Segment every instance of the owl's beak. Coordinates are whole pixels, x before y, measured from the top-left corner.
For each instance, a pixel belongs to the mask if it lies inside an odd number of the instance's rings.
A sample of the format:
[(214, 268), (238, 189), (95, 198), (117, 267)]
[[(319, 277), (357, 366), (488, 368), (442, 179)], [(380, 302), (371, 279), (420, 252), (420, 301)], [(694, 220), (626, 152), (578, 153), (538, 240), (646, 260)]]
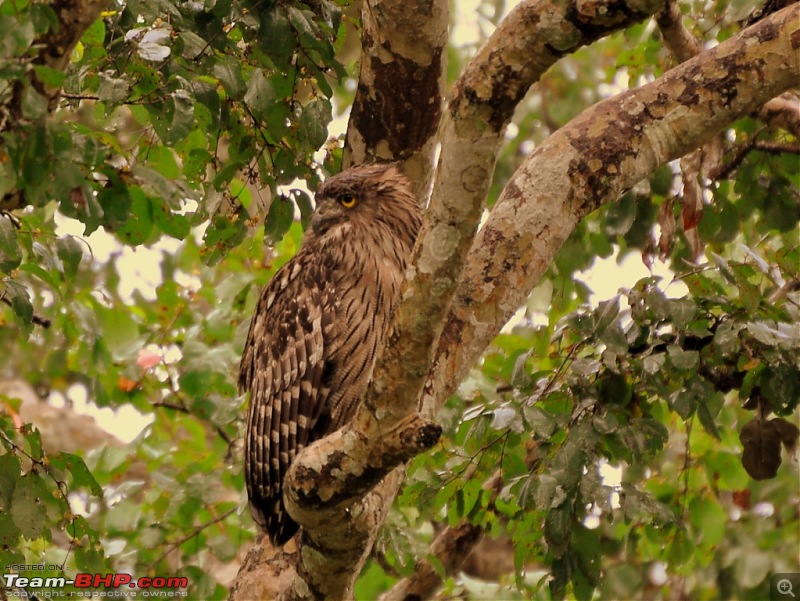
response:
[(319, 201), (312, 217), (311, 226), (315, 234), (320, 235), (327, 229), (327, 224), (329, 224), (334, 215), (334, 210), (336, 208), (329, 203)]

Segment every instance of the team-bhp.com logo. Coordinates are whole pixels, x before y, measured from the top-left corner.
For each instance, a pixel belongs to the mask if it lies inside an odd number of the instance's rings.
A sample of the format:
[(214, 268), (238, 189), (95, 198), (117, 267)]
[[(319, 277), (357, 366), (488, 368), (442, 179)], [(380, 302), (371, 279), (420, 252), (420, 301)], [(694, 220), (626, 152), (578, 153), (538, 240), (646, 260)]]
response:
[[(186, 597), (185, 590), (188, 586), (188, 579), (184, 577), (144, 577), (136, 578), (126, 573), (102, 574), (79, 573), (74, 578), (56, 577), (27, 577), (12, 573), (1, 575), (7, 591), (29, 591), (33, 589), (50, 591), (47, 597), (79, 597), (90, 596), (129, 597)], [(119, 589), (124, 588), (116, 594), (104, 589)], [(65, 587), (74, 587), (78, 591), (64, 591)], [(126, 591), (124, 587), (141, 590), (135, 591)], [(92, 591), (83, 589), (102, 589)]]

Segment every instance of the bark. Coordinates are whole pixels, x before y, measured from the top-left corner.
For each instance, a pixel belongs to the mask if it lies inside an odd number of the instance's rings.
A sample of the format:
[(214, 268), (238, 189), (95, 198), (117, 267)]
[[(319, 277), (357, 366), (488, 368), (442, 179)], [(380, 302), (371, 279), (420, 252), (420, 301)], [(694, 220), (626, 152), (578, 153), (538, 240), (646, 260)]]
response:
[[(387, 474), (362, 500), (333, 503), (323, 500), (299, 520), (303, 526), (299, 554), (288, 548), (273, 555), (263, 573), (281, 575), (276, 591), (286, 598), (347, 598), (403, 478), (403, 467), (392, 467), (407, 454), (392, 445), (406, 441), (408, 455), (426, 447), (424, 432), (431, 432), (429, 423), (415, 414), (420, 393), (425, 417), (434, 415), (537, 282), (580, 219), (604, 203), (614, 199), (662, 165), (706, 143), (724, 127), (794, 85), (799, 74), (800, 4), (771, 16), (720, 45), (693, 58), (652, 83), (593, 106), (550, 137), (528, 157), (507, 186), (486, 223), (474, 239), (462, 273), (462, 249), (475, 227), (501, 132), (524, 91), (512, 67), (505, 77), (494, 78), (489, 67), (482, 85), (476, 79), (461, 108), (450, 106), (451, 133), (442, 129), (441, 187), (431, 201), (442, 205), (429, 210), (411, 284), (396, 318), (397, 331), (379, 364), (369, 396), (353, 423), (335, 437), (320, 440), (298, 456), (291, 472), (304, 475), (301, 482), (287, 480), (287, 489), (316, 490), (335, 479), (334, 494), (344, 495), (342, 482), (357, 482), (367, 472), (372, 482)], [(521, 24), (517, 35), (497, 40), (493, 52), (481, 52), (475, 60), (500, 71), (505, 56), (510, 66), (538, 55), (519, 55), (519, 44), (527, 30)], [(449, 189), (443, 182), (454, 174), (445, 168), (447, 144), (462, 144), (471, 138), (474, 142), (455, 172), (456, 189)], [(376, 459), (372, 453), (381, 452), (380, 436), (389, 433), (394, 460)], [(240, 582), (230, 596), (235, 599), (274, 597), (278, 594), (255, 594)], [(342, 444), (355, 444), (360, 440), (360, 451), (341, 460)], [(437, 343), (436, 323), (447, 316), (430, 366), (428, 349)], [(460, 111), (470, 112), (476, 102), (482, 108), (469, 120), (457, 120)], [(534, 29), (541, 21), (534, 14), (525, 22)], [(300, 494), (295, 490), (286, 497), (297, 506)], [(449, 312), (447, 298), (458, 287)], [(325, 466), (333, 459), (339, 461), (334, 471)], [(260, 564), (255, 560), (244, 567), (247, 571)], [(466, 90), (467, 70), (460, 84)], [(405, 424), (412, 436), (401, 435)], [(469, 191), (466, 199), (454, 190)], [(492, 132), (481, 134), (481, 124)], [(461, 92), (455, 87), (454, 104)], [(336, 527), (330, 537), (324, 531)], [(580, 31), (592, 30), (584, 23)]]
[(709, 141), (723, 127), (795, 85), (800, 74), (800, 4), (796, 4), (769, 17), (736, 36), (680, 65), (654, 82), (591, 107), (553, 135), (530, 155), (505, 189), (488, 220), (476, 238), (440, 341), (425, 398), (425, 407), (433, 414), (456, 388), (481, 353), (532, 290), (577, 222), (602, 204), (611, 201), (666, 162), (677, 158)]
[(344, 165), (386, 161), (403, 161), (405, 174), (417, 185), (420, 198), (427, 193), (445, 83), (447, 36), (449, 5), (446, 0), (427, 0), (410, 3), (393, 0), (367, 0), (362, 5), (362, 46), (359, 82), (348, 125)]
[(800, 99), (790, 93), (786, 93), (762, 105), (758, 113), (758, 117), (767, 123), (785, 129), (791, 133), (796, 139), (800, 139)]
[[(415, 300), (413, 309), (399, 311), (395, 321), (395, 332), (374, 377), (374, 390), (366, 399), (398, 419), (414, 407), (426, 380), (432, 352), (440, 335), (444, 318), (450, 306), (485, 203), (503, 135), (516, 107), (533, 84), (561, 57), (611, 32), (638, 22), (661, 8), (661, 0), (647, 1), (554, 4), (549, 0), (528, 0), (518, 5), (502, 22), (456, 82), (441, 128), (441, 153), (429, 206), (415, 253), (414, 268), (409, 271), (408, 297)], [(391, 404), (379, 399), (392, 399)], [(395, 399), (407, 400), (398, 404)]]

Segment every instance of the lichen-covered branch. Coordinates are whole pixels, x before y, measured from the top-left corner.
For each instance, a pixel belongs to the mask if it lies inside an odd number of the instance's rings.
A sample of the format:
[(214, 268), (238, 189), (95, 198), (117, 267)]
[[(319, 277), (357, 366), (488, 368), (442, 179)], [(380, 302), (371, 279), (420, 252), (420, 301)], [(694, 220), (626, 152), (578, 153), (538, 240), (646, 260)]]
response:
[(685, 62), (702, 51), (703, 47), (701, 43), (683, 24), (681, 11), (678, 3), (673, 0), (668, 3), (666, 7), (656, 15), (656, 22), (665, 45), (678, 62)]
[(380, 405), (383, 410), (395, 413), (397, 419), (414, 407), (425, 382), (431, 353), (441, 332), (441, 325), (450, 305), (486, 199), (503, 134), (518, 104), (541, 75), (561, 57), (611, 32), (640, 21), (661, 8), (661, 0), (555, 4), (549, 0), (528, 0), (519, 4), (502, 22), (456, 82), (440, 129), (441, 153), (429, 206), (415, 253), (414, 267), (410, 272), (407, 303), (398, 310), (395, 332), (382, 361), (376, 370), (373, 394), (367, 398), (379, 404), (381, 399), (405, 399), (405, 404)]
[(440, 117), (445, 82), (447, 34), (449, 3), (445, 0), (428, 0), (412, 3), (393, 0), (366, 0), (362, 9), (362, 46), (358, 87), (348, 124), (344, 165), (390, 160), (404, 162), (404, 171), (418, 187), (416, 191), (421, 197), (427, 192)]
[(780, 96), (771, 100), (762, 106), (758, 113), (759, 118), (765, 122), (775, 126), (780, 127), (790, 132), (795, 138), (800, 139), (800, 100), (796, 96), (789, 93), (785, 93)]
[(584, 215), (618, 196), (660, 166), (709, 141), (720, 129), (796, 84), (800, 73), (800, 4), (796, 4), (769, 17), (714, 48), (680, 65), (654, 82), (595, 105), (554, 134), (528, 157), (501, 195), (489, 219), (476, 238), (457, 295), (442, 334), (425, 399), (426, 408), (433, 413), (449, 397), (483, 351), (541, 278), (565, 239)]

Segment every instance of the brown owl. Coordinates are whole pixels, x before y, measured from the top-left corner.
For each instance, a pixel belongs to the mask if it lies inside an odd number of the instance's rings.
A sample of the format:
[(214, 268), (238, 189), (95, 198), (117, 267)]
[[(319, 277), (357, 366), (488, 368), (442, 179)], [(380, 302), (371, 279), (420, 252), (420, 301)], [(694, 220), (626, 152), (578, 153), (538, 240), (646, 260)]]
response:
[(408, 181), (395, 166), (370, 165), (351, 168), (327, 180), (316, 192), (316, 211), (298, 254), (277, 272), (262, 292), (250, 326), (239, 370), (239, 388), (250, 393), (245, 439), (245, 476), (250, 508), (255, 522), (268, 534), (273, 544), (284, 544), (299, 528), (283, 510), (282, 481), (297, 453), (308, 444), (339, 429), (351, 419), (369, 384), (377, 353), (385, 339), (389, 321), (398, 300), (405, 270), (421, 224), (420, 213)]

